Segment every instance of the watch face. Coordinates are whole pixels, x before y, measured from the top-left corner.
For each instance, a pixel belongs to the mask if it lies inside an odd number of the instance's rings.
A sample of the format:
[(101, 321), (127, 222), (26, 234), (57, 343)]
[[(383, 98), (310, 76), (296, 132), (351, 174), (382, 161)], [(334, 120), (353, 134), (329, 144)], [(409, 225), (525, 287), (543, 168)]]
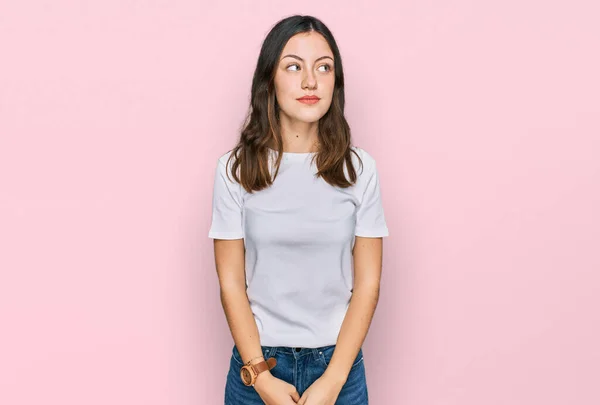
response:
[(252, 380), (252, 377), (250, 372), (247, 367), (244, 366), (241, 370), (241, 378), (243, 382), (247, 385), (250, 385)]

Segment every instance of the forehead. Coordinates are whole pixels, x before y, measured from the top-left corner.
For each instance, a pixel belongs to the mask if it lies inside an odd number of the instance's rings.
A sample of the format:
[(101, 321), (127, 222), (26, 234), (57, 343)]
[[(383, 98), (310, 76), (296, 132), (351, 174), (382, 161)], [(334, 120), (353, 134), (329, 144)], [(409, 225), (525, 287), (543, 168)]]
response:
[(329, 45), (323, 36), (316, 32), (306, 32), (304, 33), (300, 33), (295, 35), (290, 38), (284, 47), (281, 55), (294, 54), (306, 60), (311, 60), (322, 56), (326, 56), (334, 57)]

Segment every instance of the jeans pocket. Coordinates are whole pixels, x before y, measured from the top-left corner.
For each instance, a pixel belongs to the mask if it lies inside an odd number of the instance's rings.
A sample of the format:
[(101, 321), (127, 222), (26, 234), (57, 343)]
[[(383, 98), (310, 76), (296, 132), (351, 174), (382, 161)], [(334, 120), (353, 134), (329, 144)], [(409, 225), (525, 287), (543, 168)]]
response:
[[(324, 348), (319, 351), (319, 357), (324, 366), (328, 367), (333, 355), (336, 345), (332, 345)], [(361, 347), (352, 365), (352, 369), (359, 364), (363, 359), (363, 352)]]
[(240, 367), (244, 365), (242, 359), (241, 361), (241, 356), (236, 346), (234, 344), (232, 351), (232, 356), (233, 358)]

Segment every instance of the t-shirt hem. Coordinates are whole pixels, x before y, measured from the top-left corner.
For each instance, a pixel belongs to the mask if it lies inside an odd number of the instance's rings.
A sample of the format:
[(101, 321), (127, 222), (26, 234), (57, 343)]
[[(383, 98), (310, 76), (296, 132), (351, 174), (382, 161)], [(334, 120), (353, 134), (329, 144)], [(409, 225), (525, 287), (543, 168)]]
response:
[(216, 239), (226, 239), (228, 240), (239, 239), (243, 238), (243, 233), (237, 232), (228, 232), (210, 231), (208, 235), (209, 238)]
[(389, 236), (389, 232), (387, 228), (379, 228), (377, 229), (372, 230), (366, 229), (357, 229), (355, 232), (355, 236), (368, 237), (385, 237)]
[(261, 340), (261, 346), (268, 347), (292, 347), (297, 348), (295, 347), (308, 348), (318, 348), (325, 347), (338, 344), (336, 341), (332, 342), (325, 342), (327, 341), (319, 342), (299, 342), (285, 341), (265, 340)]

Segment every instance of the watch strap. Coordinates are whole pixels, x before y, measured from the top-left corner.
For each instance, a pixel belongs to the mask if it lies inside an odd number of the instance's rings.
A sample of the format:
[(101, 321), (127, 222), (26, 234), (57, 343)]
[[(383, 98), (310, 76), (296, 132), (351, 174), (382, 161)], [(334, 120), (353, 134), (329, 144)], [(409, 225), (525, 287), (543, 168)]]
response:
[(271, 358), (267, 359), (267, 361), (263, 361), (256, 364), (252, 365), (257, 375), (262, 372), (274, 368), (277, 362), (275, 358), (271, 357)]
[(246, 365), (242, 366), (242, 369), (245, 369), (249, 371), (251, 376), (251, 381), (245, 382), (243, 376), (243, 371), (242, 374), (242, 379), (245, 385), (249, 385), (253, 386), (259, 374), (264, 371), (274, 368), (277, 363), (276, 359), (272, 357), (265, 361), (264, 360), (256, 364)]

